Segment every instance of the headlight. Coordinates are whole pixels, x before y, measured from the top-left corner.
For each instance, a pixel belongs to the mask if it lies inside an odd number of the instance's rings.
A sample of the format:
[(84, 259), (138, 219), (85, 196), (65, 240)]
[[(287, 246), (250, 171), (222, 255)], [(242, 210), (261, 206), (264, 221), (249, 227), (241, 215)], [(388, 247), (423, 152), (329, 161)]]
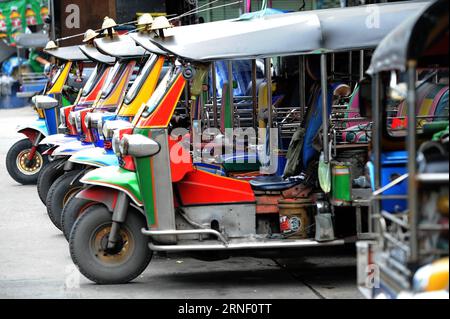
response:
[(73, 126), (75, 126), (76, 122), (75, 117), (75, 113), (77, 112), (73, 112), (73, 111), (69, 113), (69, 123)]
[(88, 115), (87, 113), (84, 119), (84, 124), (87, 129), (91, 128), (90, 127), (92, 113), (88, 113)]
[(113, 137), (116, 130), (130, 129), (133, 127), (131, 123), (127, 121), (121, 120), (108, 120), (103, 124), (102, 128), (102, 132), (104, 136), (105, 139), (111, 140)]
[(81, 122), (81, 114), (80, 112), (76, 112), (75, 117), (75, 125), (78, 132), (81, 132), (82, 131)]
[(103, 125), (102, 130), (102, 132), (105, 139), (110, 140), (113, 138), (114, 134), (115, 127), (111, 126), (110, 121), (108, 121)]
[(103, 119), (104, 114), (102, 113), (91, 113), (90, 116), (90, 127), (97, 129), (100, 133), (102, 131)]
[(61, 110), (60, 115), (60, 128), (67, 128), (66, 124), (66, 120), (65, 111), (63, 110)]
[(143, 135), (139, 134), (127, 135), (129, 134), (124, 134), (119, 147), (120, 153), (124, 156), (129, 155), (137, 158), (154, 156), (159, 153), (160, 149), (160, 145), (154, 140)]
[(113, 151), (116, 155), (120, 155), (120, 136), (119, 132), (116, 131), (113, 136), (112, 143), (112, 147)]

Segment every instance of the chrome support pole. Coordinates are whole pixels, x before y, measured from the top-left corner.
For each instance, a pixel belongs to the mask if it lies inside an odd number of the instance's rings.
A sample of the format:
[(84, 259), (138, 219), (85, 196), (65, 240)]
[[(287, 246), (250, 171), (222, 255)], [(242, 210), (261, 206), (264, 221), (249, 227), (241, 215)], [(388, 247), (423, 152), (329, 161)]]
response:
[(330, 65), (331, 71), (331, 78), (334, 82), (335, 78), (335, 62), (336, 58), (335, 53), (332, 53), (331, 56), (331, 67)]
[(253, 112), (253, 127), (257, 132), (258, 124), (258, 115), (257, 110), (258, 106), (257, 95), (257, 67), (256, 60), (252, 60), (252, 92)]
[(232, 115), (232, 128), (234, 128), (234, 89), (233, 72), (233, 68), (232, 61), (228, 61), (228, 73), (229, 91), (230, 105), (233, 110), (231, 111)]
[[(378, 73), (373, 75), (372, 80), (372, 116), (373, 120), (372, 139), (372, 150), (374, 165), (374, 182), (375, 192), (381, 188), (381, 151), (382, 121), (383, 118), (382, 113), (383, 111), (381, 107), (381, 83), (380, 76)], [(373, 205), (372, 216), (377, 216), (381, 214), (380, 207), (380, 201), (376, 199), (372, 201)], [(377, 232), (381, 232), (380, 228), (376, 223), (372, 229)], [(374, 219), (370, 219), (369, 222), (369, 226), (373, 225)]]
[(306, 72), (305, 57), (300, 55), (299, 60), (299, 99), (300, 105), (301, 119), (303, 122), (306, 112), (306, 91), (305, 93), (306, 87)]
[(215, 63), (213, 62), (211, 66), (211, 73), (212, 89), (213, 93), (212, 94), (213, 114), (214, 128), (218, 128), (218, 113), (217, 94), (217, 76), (216, 72)]
[(323, 147), (325, 163), (327, 163), (330, 161), (329, 154), (329, 138), (328, 134), (329, 126), (328, 101), (328, 84), (327, 61), (327, 55), (323, 53), (321, 56), (321, 78), (322, 100), (322, 113), (323, 143)]
[(360, 50), (360, 69), (359, 80), (362, 81), (364, 77), (364, 71), (365, 73), (364, 64), (365, 52), (364, 50)]
[(408, 62), (408, 91), (407, 98), (408, 130), (407, 139), (408, 161), (408, 169), (409, 173), (408, 186), (408, 205), (409, 213), (410, 235), (410, 262), (417, 262), (419, 258), (418, 235), (417, 231), (418, 229), (418, 205), (417, 196), (416, 173), (416, 136), (417, 132), (416, 99), (416, 61), (412, 60)]
[(267, 90), (268, 110), (268, 125), (267, 125), (269, 129), (273, 127), (273, 120), (272, 99), (272, 83), (271, 62), (271, 58), (265, 58), (265, 70), (266, 74)]

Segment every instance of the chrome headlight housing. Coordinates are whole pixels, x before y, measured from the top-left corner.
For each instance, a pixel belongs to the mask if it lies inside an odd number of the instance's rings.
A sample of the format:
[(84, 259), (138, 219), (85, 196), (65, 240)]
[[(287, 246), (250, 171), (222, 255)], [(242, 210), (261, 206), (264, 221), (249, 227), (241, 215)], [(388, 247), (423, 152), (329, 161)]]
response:
[(79, 111), (75, 113), (75, 125), (78, 132), (81, 133), (82, 131), (81, 114)]
[(69, 123), (73, 126), (75, 126), (76, 122), (75, 117), (76, 117), (75, 113), (77, 113), (73, 111), (69, 113), (69, 115), (68, 119)]
[(66, 121), (66, 116), (64, 110), (61, 110), (60, 115), (60, 126), (58, 126), (62, 129), (63, 129), (67, 128)]
[(92, 113), (88, 113), (88, 115), (87, 113), (84, 119), (84, 124), (87, 129), (89, 129), (90, 128), (91, 120)]
[(103, 124), (102, 128), (102, 132), (105, 139), (111, 140), (114, 136), (115, 131), (117, 130), (131, 128), (133, 127), (131, 123), (127, 121), (119, 120), (108, 120)]
[(100, 132), (102, 132), (103, 120), (104, 113), (91, 113), (90, 116), (90, 127), (91, 127), (98, 130)]
[(136, 134), (130, 135), (125, 133), (120, 143), (119, 150), (121, 155), (124, 156), (129, 155), (137, 158), (148, 157), (158, 154), (161, 148), (159, 143), (152, 139), (140, 134)]
[(120, 155), (120, 135), (118, 131), (116, 131), (113, 136), (112, 141), (112, 147), (113, 151), (116, 155)]

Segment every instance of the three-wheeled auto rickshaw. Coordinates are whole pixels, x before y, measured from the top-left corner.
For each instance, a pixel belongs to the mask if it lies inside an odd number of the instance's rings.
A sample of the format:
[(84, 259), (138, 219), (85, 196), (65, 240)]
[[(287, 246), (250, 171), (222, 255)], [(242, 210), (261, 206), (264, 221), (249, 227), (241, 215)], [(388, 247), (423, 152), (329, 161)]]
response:
[[(60, 113), (60, 125), (58, 129), (60, 133), (48, 136), (41, 141), (40, 145), (49, 149), (44, 153), (52, 156), (54, 150), (61, 145), (79, 140), (80, 138), (75, 124), (70, 121), (71, 117), (71, 112), (76, 112), (91, 107), (97, 100), (97, 98), (115, 62), (114, 58), (102, 54), (93, 47), (92, 41), (98, 34), (91, 30), (87, 30), (84, 41), (85, 45), (80, 46), (80, 50), (92, 61), (96, 64), (95, 68), (84, 86), (80, 91), (78, 98), (72, 105), (61, 108)], [(64, 159), (59, 159), (51, 156), (51, 161), (43, 168), (39, 174), (37, 182), (37, 191), (41, 200), (45, 205), (48, 192), (51, 186), (56, 179), (64, 173)], [(52, 104), (47, 106), (53, 108)]]
[[(40, 141), (48, 135), (56, 134), (59, 123), (59, 108), (55, 108), (48, 111), (38, 110), (38, 119), (30, 124), (20, 125), (17, 132), (23, 134), (27, 137), (15, 143), (8, 152), (6, 159), (6, 165), (8, 172), (13, 179), (22, 184), (35, 184), (40, 171), (48, 161), (48, 157), (43, 154), (46, 148), (39, 145)], [(59, 48), (53, 43), (49, 43), (46, 48), (46, 52), (58, 60), (55, 72), (45, 91), (45, 96), (36, 96), (32, 99), (35, 103), (44, 102), (46, 96), (53, 96), (58, 102), (58, 106), (66, 106), (70, 104), (70, 98), (64, 90), (69, 80), (69, 76), (72, 71), (77, 72), (77, 79), (82, 80), (82, 69), (83, 62), (89, 59), (77, 49), (79, 47), (71, 47)]]
[[(144, 57), (145, 50), (141, 47), (136, 46), (134, 41), (128, 35), (112, 38), (105, 38), (96, 40), (96, 46), (101, 52), (114, 56), (121, 61), (136, 61), (139, 70), (131, 86), (127, 90), (123, 100), (119, 103), (115, 112), (93, 112), (87, 115), (84, 121), (83, 129), (90, 138), (96, 147), (78, 151), (69, 158), (65, 168), (66, 173), (57, 179), (52, 186), (47, 197), (47, 206), (54, 216), (61, 218), (61, 226), (68, 239), (74, 220), (72, 215), (62, 215), (63, 208), (69, 201), (74, 193), (82, 187), (79, 181), (85, 173), (95, 168), (107, 166), (119, 166), (117, 155), (112, 151), (111, 139), (113, 137), (103, 133), (103, 127), (107, 133), (112, 129), (131, 127), (131, 120), (149, 99), (153, 93), (160, 78), (166, 58), (161, 50), (155, 47), (153, 51), (159, 53)], [(90, 203), (83, 202), (76, 205), (86, 206)]]
[(391, 32), (380, 44), (374, 53), (369, 71), (372, 81), (362, 91), (362, 109), (371, 111), (373, 120), (371, 178), (374, 190), (371, 202), (372, 240), (358, 242), (358, 287), (367, 298), (449, 298), (449, 276), (448, 244), (449, 188), (449, 137), (448, 133), (449, 99), (449, 5), (448, 1), (434, 1)]
[[(322, 125), (324, 133), (320, 135), (325, 164), (329, 164), (329, 118), (334, 95), (340, 83), (329, 83), (328, 57), (333, 53), (374, 48), (389, 31), (424, 6), (423, 1), (405, 4), (386, 4), (378, 6), (381, 22), (376, 27), (367, 24), (367, 7), (286, 14), (246, 20), (232, 20), (177, 28), (159, 29), (156, 37), (149, 39), (156, 45), (178, 57), (178, 61), (166, 75), (143, 110), (134, 121), (135, 127), (116, 131), (112, 147), (121, 157), (121, 167), (107, 167), (94, 170), (85, 175), (80, 182), (90, 185), (75, 196), (96, 202), (79, 217), (71, 230), (70, 247), (72, 259), (84, 275), (95, 282), (104, 284), (125, 283), (135, 278), (144, 270), (151, 259), (153, 251), (179, 251), (223, 257), (235, 254), (281, 253), (288, 249), (343, 245), (348, 242), (354, 242), (356, 231), (350, 236), (336, 231), (333, 213), (328, 202), (328, 194), (301, 178), (275, 179), (268, 175), (249, 180), (210, 173), (193, 164), (190, 142), (186, 143), (183, 135), (170, 129), (170, 121), (188, 80), (190, 84), (190, 95), (193, 106), (201, 94), (205, 77), (212, 61), (223, 60), (265, 58), (267, 81), (267, 101), (273, 101), (271, 85), (271, 57), (306, 56), (320, 56), (320, 89), (305, 119), (313, 139)], [(262, 148), (274, 150), (276, 137), (270, 133), (260, 133)], [(260, 175), (273, 174), (273, 157), (269, 155), (270, 161)], [(266, 128), (273, 129), (273, 110), (269, 106)], [(192, 147), (193, 152), (198, 146), (194, 140)], [(308, 159), (317, 158), (319, 154), (314, 154)], [(248, 147), (258, 149), (258, 144)], [(220, 141), (228, 140), (221, 136)], [(371, 28), (370, 32), (361, 32)]]

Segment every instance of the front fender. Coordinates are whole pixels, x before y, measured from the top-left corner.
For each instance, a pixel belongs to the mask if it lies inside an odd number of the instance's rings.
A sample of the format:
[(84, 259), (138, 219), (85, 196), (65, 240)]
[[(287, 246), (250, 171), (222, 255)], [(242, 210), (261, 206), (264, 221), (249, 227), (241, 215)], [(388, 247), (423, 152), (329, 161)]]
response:
[(90, 150), (95, 148), (96, 147), (92, 144), (83, 143), (77, 140), (77, 141), (72, 142), (65, 144), (62, 145), (55, 149), (53, 153), (54, 156), (71, 156), (78, 152), (82, 150), (90, 149)]
[(142, 198), (137, 178), (137, 174), (134, 172), (126, 170), (117, 166), (107, 166), (109, 167), (104, 167), (93, 170), (84, 175), (80, 182), (88, 185), (101, 186), (117, 190), (126, 193), (132, 200), (135, 204), (141, 207), (143, 206)]
[(84, 189), (77, 193), (75, 197), (79, 199), (83, 199), (91, 201), (98, 202), (103, 204), (107, 207), (109, 211), (113, 212), (116, 205), (119, 192), (118, 190), (103, 187), (95, 186), (91, 186)]
[(29, 136), (32, 135), (38, 135), (35, 133), (40, 133), (44, 136), (48, 136), (49, 134), (45, 121), (46, 120), (40, 119), (35, 120), (35, 121), (28, 123), (24, 125), (19, 125), (17, 128), (17, 132), (26, 135), (28, 138), (33, 139), (33, 136)]
[(43, 139), (40, 143), (40, 145), (46, 145), (61, 146), (61, 145), (77, 141), (77, 137), (63, 134), (56, 134), (54, 135), (50, 135)]
[(97, 147), (93, 149), (85, 149), (78, 152), (70, 157), (69, 160), (71, 162), (80, 164), (85, 165), (97, 167), (114, 166), (119, 166), (119, 162), (117, 157), (113, 151), (107, 151), (102, 148)]

